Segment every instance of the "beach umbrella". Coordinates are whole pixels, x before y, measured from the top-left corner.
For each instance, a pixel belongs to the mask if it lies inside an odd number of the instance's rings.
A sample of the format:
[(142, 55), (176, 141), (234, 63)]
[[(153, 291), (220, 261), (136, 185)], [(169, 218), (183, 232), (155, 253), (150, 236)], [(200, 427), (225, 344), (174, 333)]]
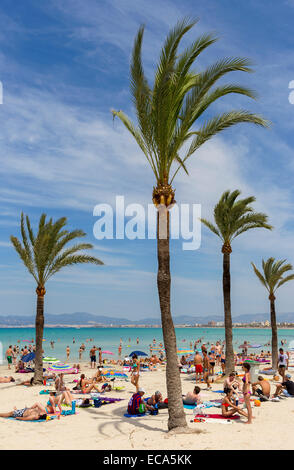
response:
[(43, 358), (43, 363), (48, 363), (48, 364), (50, 363), (52, 364), (56, 363), (60, 363), (61, 362), (57, 359), (52, 357), (47, 357)]
[(108, 377), (113, 377), (124, 378), (128, 378), (127, 374), (124, 373), (120, 371), (107, 371), (107, 372), (102, 374), (103, 376)]
[(21, 358), (22, 361), (25, 362), (29, 362), (35, 359), (35, 354), (36, 353), (32, 352), (30, 353), (29, 353)]
[(141, 356), (148, 356), (145, 352), (141, 351), (134, 351), (128, 355), (131, 357), (134, 355)]
[(183, 354), (181, 355), (190, 354), (194, 353), (194, 350), (190, 350), (186, 349), (187, 350), (179, 350), (178, 349), (177, 354)]
[(76, 371), (69, 365), (63, 363), (59, 363), (57, 364), (52, 364), (49, 368), (48, 366), (48, 370), (58, 373), (68, 373)]
[(110, 351), (104, 350), (106, 351), (102, 351), (103, 354), (106, 354), (113, 355), (114, 353)]

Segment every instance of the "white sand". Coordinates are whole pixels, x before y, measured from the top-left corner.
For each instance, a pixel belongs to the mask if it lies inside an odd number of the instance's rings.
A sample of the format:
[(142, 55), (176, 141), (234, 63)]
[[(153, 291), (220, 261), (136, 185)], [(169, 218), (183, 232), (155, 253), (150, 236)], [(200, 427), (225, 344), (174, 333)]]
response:
[[(167, 433), (168, 410), (160, 410), (158, 415), (130, 419), (124, 417), (128, 400), (135, 389), (129, 381), (117, 381), (117, 385), (125, 385), (124, 392), (109, 391), (106, 396), (125, 398), (122, 402), (106, 405), (99, 408), (77, 409), (78, 415), (68, 416), (42, 423), (36, 422), (24, 422), (0, 418), (0, 449), (122, 449), (169, 449), (173, 450), (194, 449), (294, 449), (294, 398), (287, 398), (278, 403), (270, 402), (261, 403), (261, 407), (253, 408), (254, 421), (252, 425), (245, 425), (245, 417), (231, 425), (189, 422), (193, 418), (192, 410), (186, 410), (188, 423), (191, 428), (203, 431), (201, 434), (171, 435)], [(0, 412), (8, 412), (15, 406), (19, 408), (38, 402), (45, 404), (49, 395), (39, 395), (39, 391), (45, 387), (37, 386), (33, 387), (17, 386), (13, 383), (0, 384)], [(140, 384), (146, 391), (146, 396), (150, 396), (157, 389), (166, 397), (165, 376), (164, 370), (141, 373)], [(182, 375), (183, 394), (194, 388), (194, 375)], [(0, 376), (12, 375), (17, 379), (24, 380), (31, 377), (31, 374), (16, 374), (9, 372), (6, 366), (0, 366)], [(203, 390), (202, 395), (203, 400), (220, 398), (219, 394)], [(83, 365), (82, 372), (91, 377), (93, 373), (88, 365)], [(67, 384), (79, 376), (67, 375), (64, 380)], [(220, 413), (220, 409), (212, 408), (207, 412)], [(213, 384), (215, 390), (221, 389), (223, 385)], [(272, 384), (272, 393), (276, 389)]]

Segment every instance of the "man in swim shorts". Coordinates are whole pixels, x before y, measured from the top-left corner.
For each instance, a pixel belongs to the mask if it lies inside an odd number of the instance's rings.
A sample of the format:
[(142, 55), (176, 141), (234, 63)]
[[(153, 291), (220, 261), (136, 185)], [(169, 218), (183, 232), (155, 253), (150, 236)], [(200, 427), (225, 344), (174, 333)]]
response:
[(13, 353), (12, 346), (11, 344), (6, 351), (5, 355), (8, 363), (8, 368), (10, 371), (12, 362), (13, 357)]
[(16, 407), (13, 411), (6, 413), (0, 413), (0, 417), (10, 417), (14, 418), (18, 420), (25, 420), (29, 421), (33, 420), (37, 420), (41, 419), (46, 420), (47, 416), (46, 409), (39, 403), (35, 403), (35, 404), (30, 407), (31, 408), (16, 409)]
[(203, 360), (201, 355), (200, 355), (198, 350), (197, 349), (194, 358), (194, 362), (196, 377), (196, 383), (201, 381), (203, 370)]
[(92, 369), (92, 364), (94, 369), (96, 368), (96, 353), (97, 349), (96, 346), (93, 346), (90, 350), (90, 364)]

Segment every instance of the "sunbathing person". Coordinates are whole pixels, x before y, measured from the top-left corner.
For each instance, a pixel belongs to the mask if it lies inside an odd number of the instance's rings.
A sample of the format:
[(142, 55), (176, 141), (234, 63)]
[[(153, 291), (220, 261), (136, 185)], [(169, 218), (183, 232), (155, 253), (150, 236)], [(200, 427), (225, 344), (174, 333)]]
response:
[(55, 413), (56, 411), (56, 407), (58, 407), (60, 411), (60, 414), (62, 411), (61, 405), (64, 401), (64, 403), (70, 406), (72, 406), (72, 397), (69, 391), (63, 391), (61, 395), (57, 395), (57, 392), (51, 391), (49, 395), (49, 397), (46, 408), (48, 414), (49, 413)]
[(29, 379), (25, 381), (17, 383), (16, 385), (18, 385), (33, 386), (33, 382), (34, 378), (33, 376), (29, 381)]
[(93, 389), (100, 393), (101, 393), (101, 391), (98, 387), (98, 386), (93, 383), (92, 384), (92, 380), (88, 380), (86, 379), (84, 374), (81, 374), (80, 380), (78, 384), (78, 388), (84, 393), (88, 393)]
[(276, 386), (276, 390), (274, 396), (275, 397), (277, 397), (283, 392), (284, 395), (290, 397), (294, 396), (294, 383), (291, 379), (291, 375), (290, 374), (286, 374), (285, 377), (285, 381), (281, 383)]
[(11, 376), (9, 377), (0, 377), (0, 383), (6, 383), (15, 382), (15, 379)]
[(236, 405), (233, 397), (233, 393), (234, 393), (233, 389), (227, 388), (224, 391), (225, 395), (226, 394), (222, 401), (221, 408), (222, 412), (222, 416), (229, 418), (237, 413), (248, 418), (248, 414)]
[(98, 366), (97, 370), (92, 379), (92, 382), (106, 382), (107, 380), (102, 374), (102, 368)]
[(196, 386), (195, 385), (193, 392), (188, 392), (183, 398), (183, 404), (190, 405), (198, 405), (201, 403), (201, 399), (200, 392), (201, 391), (200, 387)]
[[(265, 380), (262, 376), (258, 376), (258, 381), (254, 383), (251, 384), (252, 386), (253, 395), (258, 395), (261, 399), (261, 401), (267, 401), (270, 397), (270, 391), (271, 389), (269, 381)], [(259, 388), (258, 389), (258, 384), (261, 387)]]
[(147, 405), (151, 406), (150, 407), (159, 409), (168, 408), (168, 404), (163, 401), (163, 399), (162, 395), (160, 391), (156, 391), (151, 397), (146, 400)]
[(35, 403), (35, 404), (28, 408), (18, 409), (15, 407), (13, 411), (6, 413), (0, 413), (0, 417), (12, 417), (18, 420), (25, 420), (29, 421), (33, 420), (37, 420), (41, 419), (46, 420), (47, 416), (46, 409), (39, 403)]

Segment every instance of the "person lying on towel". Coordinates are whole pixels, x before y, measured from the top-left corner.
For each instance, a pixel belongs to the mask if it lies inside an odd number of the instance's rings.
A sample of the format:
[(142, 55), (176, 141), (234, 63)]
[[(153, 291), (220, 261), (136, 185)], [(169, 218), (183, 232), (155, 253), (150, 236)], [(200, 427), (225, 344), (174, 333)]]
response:
[(35, 403), (35, 404), (28, 408), (18, 409), (14, 408), (14, 410), (10, 412), (6, 413), (0, 413), (0, 417), (12, 417), (18, 420), (25, 420), (29, 421), (34, 420), (46, 420), (47, 416), (46, 410), (43, 405), (39, 403)]

